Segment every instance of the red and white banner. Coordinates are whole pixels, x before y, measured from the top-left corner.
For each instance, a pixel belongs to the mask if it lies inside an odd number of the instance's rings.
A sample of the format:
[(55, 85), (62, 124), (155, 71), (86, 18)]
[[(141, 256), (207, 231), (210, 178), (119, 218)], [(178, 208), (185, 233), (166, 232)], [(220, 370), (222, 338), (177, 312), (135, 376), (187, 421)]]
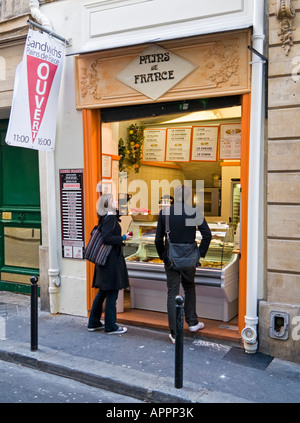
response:
[(12, 106), (8, 129), (6, 137), (6, 143), (10, 145), (41, 150), (53, 150), (55, 145), (58, 98), (64, 59), (65, 55), (65, 45), (61, 42), (50, 35), (29, 29), (22, 61), (18, 67), (16, 72)]

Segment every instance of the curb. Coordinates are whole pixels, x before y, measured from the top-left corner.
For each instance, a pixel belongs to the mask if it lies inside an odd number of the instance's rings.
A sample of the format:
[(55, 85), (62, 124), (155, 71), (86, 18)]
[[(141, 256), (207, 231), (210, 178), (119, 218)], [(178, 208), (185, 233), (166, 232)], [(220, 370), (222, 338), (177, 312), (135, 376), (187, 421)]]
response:
[(28, 344), (17, 342), (13, 342), (5, 340), (0, 342), (0, 360), (15, 363), (41, 371), (63, 377), (72, 379), (85, 384), (110, 391), (122, 395), (128, 395), (141, 401), (153, 403), (243, 403), (248, 402), (248, 400), (219, 392), (214, 392), (193, 383), (185, 382), (183, 388), (177, 390), (174, 386), (174, 381), (168, 377), (160, 377), (136, 370), (113, 365), (99, 361), (72, 355), (56, 350), (41, 346), (39, 350), (32, 352)]

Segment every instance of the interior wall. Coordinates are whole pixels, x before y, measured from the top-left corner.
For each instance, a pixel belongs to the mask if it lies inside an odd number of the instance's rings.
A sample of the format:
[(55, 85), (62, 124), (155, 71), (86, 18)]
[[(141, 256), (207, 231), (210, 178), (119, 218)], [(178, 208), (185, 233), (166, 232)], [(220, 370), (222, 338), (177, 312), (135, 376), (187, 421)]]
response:
[[(240, 166), (225, 166), (220, 166), (224, 161), (217, 160), (216, 162), (202, 162), (176, 163), (179, 167), (178, 169), (142, 164), (139, 171), (136, 174), (133, 170), (128, 173), (127, 183), (128, 193), (132, 194), (133, 198), (129, 204), (130, 208), (145, 208), (155, 213), (159, 210), (156, 207), (154, 193), (151, 197), (151, 185), (152, 181), (160, 181), (165, 180), (169, 182), (178, 181), (182, 183), (186, 180), (203, 180), (205, 188), (214, 187), (214, 174), (220, 179), (221, 197), (221, 216), (206, 216), (208, 221), (216, 220), (229, 222), (229, 218), (231, 215), (231, 178), (240, 178)], [(102, 124), (102, 152), (105, 154), (118, 155), (118, 142), (121, 137), (126, 141), (128, 134), (128, 128), (132, 122), (139, 125), (144, 124), (150, 128), (156, 128), (201, 125), (219, 125), (223, 123), (236, 122), (240, 122), (240, 119), (212, 120), (196, 122), (164, 124), (165, 117), (161, 116), (162, 123), (147, 123), (147, 118), (143, 121), (129, 121), (105, 123)], [(118, 189), (118, 160), (112, 160), (112, 169), (113, 193), (117, 197)], [(139, 187), (144, 187), (146, 182), (145, 192)], [(126, 223), (126, 228), (128, 224), (127, 220), (123, 218)]]

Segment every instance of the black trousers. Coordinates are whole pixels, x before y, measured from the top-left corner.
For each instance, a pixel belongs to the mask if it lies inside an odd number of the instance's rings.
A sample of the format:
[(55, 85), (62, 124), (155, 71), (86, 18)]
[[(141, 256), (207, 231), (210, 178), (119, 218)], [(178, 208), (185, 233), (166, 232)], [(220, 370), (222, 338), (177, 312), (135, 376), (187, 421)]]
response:
[(100, 289), (99, 290), (93, 302), (88, 324), (88, 328), (93, 328), (97, 327), (101, 325), (100, 319), (102, 314), (103, 304), (105, 300), (105, 319), (104, 330), (109, 332), (114, 331), (118, 329), (118, 325), (116, 323), (116, 303), (118, 296), (119, 290), (109, 290), (105, 291)]
[(185, 319), (188, 325), (188, 326), (192, 326), (197, 325), (198, 321), (198, 317), (196, 311), (196, 296), (194, 278), (195, 280), (195, 268), (191, 268), (181, 272), (179, 272), (170, 267), (167, 261), (165, 264), (165, 268), (167, 279), (167, 287), (168, 291), (167, 302), (168, 319), (170, 331), (171, 333), (175, 334), (176, 330), (176, 303), (175, 299), (178, 294), (179, 296), (180, 285), (181, 283), (184, 291), (184, 307)]

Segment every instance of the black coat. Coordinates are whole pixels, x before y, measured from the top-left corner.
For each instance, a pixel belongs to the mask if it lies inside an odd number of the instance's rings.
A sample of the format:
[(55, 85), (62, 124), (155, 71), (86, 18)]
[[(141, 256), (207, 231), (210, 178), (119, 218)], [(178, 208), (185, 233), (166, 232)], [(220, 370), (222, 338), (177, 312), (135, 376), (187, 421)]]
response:
[(104, 266), (95, 265), (95, 269), (93, 283), (93, 287), (99, 288), (102, 290), (120, 290), (128, 287), (129, 285), (128, 273), (124, 257), (122, 251), (122, 246), (123, 240), (121, 234), (121, 227), (118, 221), (118, 217), (115, 215), (107, 215), (100, 218), (99, 221), (104, 243), (113, 246), (111, 253), (110, 253)]
[[(196, 229), (197, 226), (202, 236), (199, 248), (200, 253), (200, 257), (205, 257), (211, 241), (211, 232), (204, 217), (203, 217), (201, 213), (197, 216), (194, 210), (190, 205), (175, 203), (170, 208), (169, 224), (170, 228), (170, 240), (174, 243), (192, 243), (195, 241)], [(165, 244), (164, 240), (165, 236), (165, 215), (160, 211), (156, 233), (155, 244), (158, 254), (161, 259), (165, 259)], [(192, 218), (195, 224), (191, 225), (187, 224), (191, 221)]]

